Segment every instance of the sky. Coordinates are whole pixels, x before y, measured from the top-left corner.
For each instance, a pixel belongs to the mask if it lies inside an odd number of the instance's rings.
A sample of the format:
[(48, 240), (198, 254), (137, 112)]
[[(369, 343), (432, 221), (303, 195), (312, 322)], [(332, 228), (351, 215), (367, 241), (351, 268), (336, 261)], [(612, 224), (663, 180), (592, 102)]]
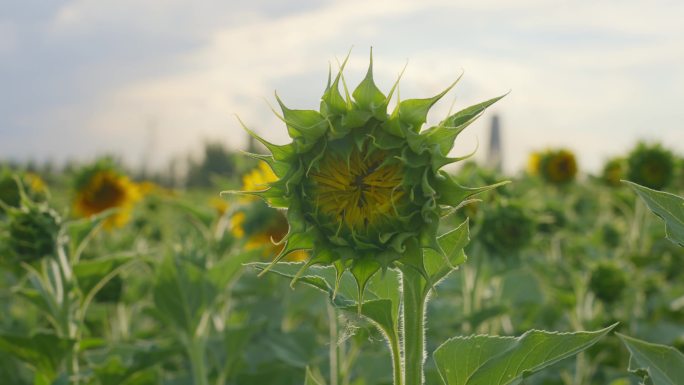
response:
[(399, 87), (401, 99), (432, 97), (463, 73), (461, 81), (430, 113), (427, 124), (437, 124), (453, 106), (455, 110), (511, 91), (459, 137), (453, 155), (464, 155), (479, 146), (476, 158), (482, 159), (486, 152), (490, 119), (496, 113), (501, 120), (505, 170), (512, 173), (524, 168), (529, 152), (551, 147), (565, 147), (576, 153), (581, 170), (595, 173), (609, 157), (626, 154), (639, 140), (658, 141), (682, 155), (684, 146), (684, 1), (594, 1), (487, 0), (471, 1), (437, 0), (347, 1), (105, 0), (7, 0), (0, 2), (0, 159), (64, 162), (68, 160), (87, 161), (105, 153), (120, 157), (130, 166), (164, 169), (170, 160), (198, 152), (207, 141), (219, 141), (235, 149), (244, 148), (247, 139), (235, 116), (272, 142), (284, 143), (288, 140), (284, 125), (272, 112), (275, 91), (291, 109), (317, 109), (330, 65), (335, 69), (351, 49), (345, 77), (351, 89), (364, 77), (372, 46), (376, 79), (380, 89), (388, 91), (406, 65)]

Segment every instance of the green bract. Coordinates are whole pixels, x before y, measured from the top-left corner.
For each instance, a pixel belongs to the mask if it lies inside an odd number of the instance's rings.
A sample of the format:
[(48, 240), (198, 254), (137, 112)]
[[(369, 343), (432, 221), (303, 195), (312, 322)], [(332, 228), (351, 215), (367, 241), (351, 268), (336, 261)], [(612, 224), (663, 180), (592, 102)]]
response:
[[(375, 272), (401, 264), (412, 266), (425, 274), (422, 249), (429, 248), (444, 254), (436, 240), (440, 217), (451, 212), (470, 196), (499, 185), (471, 188), (460, 186), (442, 167), (466, 158), (450, 158), (449, 153), (458, 134), (501, 97), (494, 98), (450, 115), (435, 126), (423, 129), (429, 109), (454, 86), (455, 82), (433, 98), (401, 100), (389, 114), (387, 108), (398, 81), (385, 96), (373, 82), (372, 57), (366, 76), (350, 95), (342, 75), (346, 59), (333, 81), (330, 76), (320, 104), (320, 111), (289, 109), (276, 95), (292, 143), (284, 145), (273, 145), (245, 127), (247, 131), (270, 150), (271, 155), (252, 155), (267, 162), (279, 178), (265, 190), (244, 192), (262, 197), (273, 207), (286, 208), (290, 227), (283, 250), (274, 260), (271, 266), (295, 250), (311, 249), (311, 257), (301, 271), (314, 264), (334, 264), (339, 274), (348, 268), (356, 279), (361, 295), (366, 282)], [(340, 81), (344, 86), (344, 97), (340, 91)]]

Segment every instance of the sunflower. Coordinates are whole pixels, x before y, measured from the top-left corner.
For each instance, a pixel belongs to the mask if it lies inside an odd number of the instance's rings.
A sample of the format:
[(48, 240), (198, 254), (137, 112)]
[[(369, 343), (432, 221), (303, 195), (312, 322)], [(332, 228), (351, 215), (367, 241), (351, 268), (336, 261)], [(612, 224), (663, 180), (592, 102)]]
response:
[(548, 150), (541, 152), (532, 153), (528, 162), (528, 170), (531, 175), (537, 175), (547, 182), (553, 184), (559, 185), (568, 183), (574, 180), (577, 173), (577, 165), (574, 154), (570, 151), (565, 149), (560, 149), (556, 150)]
[[(288, 232), (287, 219), (281, 211), (267, 206), (263, 201), (257, 200), (252, 196), (244, 196), (239, 206), (230, 217), (231, 232), (234, 237), (245, 241), (244, 246), (246, 250), (262, 249), (264, 257), (275, 254), (279, 254), (283, 248), (283, 244), (279, 242)], [(259, 162), (258, 166), (243, 176), (242, 181), (242, 190), (255, 190), (267, 187), (268, 183), (275, 182), (277, 178), (266, 162)], [(301, 261), (307, 258), (306, 252), (300, 251), (288, 255), (287, 259), (291, 261)], [(227, 203), (223, 212), (229, 212)]]
[(627, 160), (628, 167), (627, 176), (628, 180), (653, 189), (659, 190), (669, 185), (674, 178), (675, 170), (675, 161), (672, 152), (664, 148), (659, 144), (648, 144), (641, 142), (629, 153)]
[(126, 176), (118, 172), (106, 162), (99, 162), (93, 166), (87, 168), (81, 172), (77, 179), (76, 186), (77, 193), (74, 202), (74, 210), (76, 215), (82, 217), (88, 217), (102, 212), (109, 209), (119, 209), (106, 220), (104, 225), (108, 228), (121, 227), (128, 222), (133, 206), (141, 197), (141, 193), (137, 185)]
[(625, 179), (626, 169), (626, 161), (622, 158), (612, 158), (604, 165), (602, 173), (602, 180), (607, 184), (611, 186), (620, 186), (620, 180)]
[(502, 98), (497, 97), (448, 116), (437, 125), (423, 129), (429, 109), (452, 88), (456, 82), (434, 97), (399, 101), (392, 112), (388, 113), (387, 108), (397, 84), (385, 95), (374, 85), (371, 62), (366, 76), (350, 95), (344, 86), (345, 97), (339, 92), (345, 60), (334, 80), (329, 77), (321, 102), (319, 111), (290, 109), (275, 95), (292, 142), (285, 145), (275, 145), (258, 136), (243, 124), (245, 130), (267, 147), (272, 155), (252, 155), (267, 162), (277, 179), (259, 188), (241, 191), (264, 198), (273, 207), (286, 208), (289, 230), (283, 241), (285, 246), (272, 262), (271, 266), (295, 251), (310, 250), (310, 256), (301, 271), (314, 264), (332, 264), (340, 271), (349, 270), (356, 279), (361, 294), (368, 279), (379, 270), (394, 267), (411, 266), (424, 273), (423, 250), (428, 248), (444, 254), (436, 240), (440, 218), (451, 212), (470, 196), (495, 187), (465, 188), (441, 168), (462, 159), (448, 157), (456, 137), (489, 106)]
[(530, 216), (522, 205), (515, 203), (503, 203), (495, 206), (492, 210), (488, 210), (483, 220), (480, 235), (481, 241), (487, 251), (493, 255), (502, 257), (516, 254), (531, 242), (535, 232), (536, 224), (533, 218)]
[(627, 274), (623, 268), (612, 262), (604, 261), (596, 265), (591, 272), (589, 287), (599, 299), (606, 303), (613, 303), (621, 297), (627, 285)]

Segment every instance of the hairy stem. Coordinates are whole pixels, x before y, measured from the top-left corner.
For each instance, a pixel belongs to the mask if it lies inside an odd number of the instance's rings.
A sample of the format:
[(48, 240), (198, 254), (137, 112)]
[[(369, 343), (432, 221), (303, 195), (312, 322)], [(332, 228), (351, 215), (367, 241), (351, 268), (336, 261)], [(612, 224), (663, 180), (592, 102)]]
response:
[(424, 339), (425, 333), (424, 321), (425, 313), (425, 304), (426, 300), (425, 291), (426, 282), (419, 272), (410, 267), (402, 269), (403, 325), (403, 350), (404, 372), (404, 385), (422, 385), (424, 380), (423, 370), (423, 366), (425, 358), (425, 343)]

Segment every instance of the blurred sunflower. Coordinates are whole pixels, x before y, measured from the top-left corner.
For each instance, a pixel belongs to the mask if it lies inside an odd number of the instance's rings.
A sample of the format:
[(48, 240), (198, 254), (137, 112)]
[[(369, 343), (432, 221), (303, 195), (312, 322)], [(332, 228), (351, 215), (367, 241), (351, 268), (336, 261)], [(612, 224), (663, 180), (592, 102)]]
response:
[(102, 212), (109, 209), (119, 209), (105, 221), (105, 228), (121, 227), (129, 221), (131, 212), (134, 205), (141, 197), (141, 190), (127, 176), (117, 171), (109, 161), (101, 161), (81, 171), (76, 179), (76, 196), (74, 202), (74, 210), (76, 215), (82, 217), (88, 217)]
[(620, 185), (620, 180), (624, 179), (626, 175), (626, 161), (622, 158), (612, 158), (604, 165), (602, 173), (602, 180), (607, 184), (611, 186), (616, 186)]
[(484, 217), (480, 234), (480, 239), (487, 250), (492, 254), (496, 256), (503, 256), (516, 254), (526, 246), (530, 244), (535, 232), (536, 224), (534, 219), (529, 215), (527, 210), (521, 205), (516, 203), (504, 203), (496, 205), (493, 209), (486, 210)]
[(675, 161), (672, 152), (664, 148), (659, 144), (648, 144), (641, 142), (629, 153), (627, 160), (628, 166), (627, 179), (631, 181), (650, 188), (659, 190), (669, 185), (674, 178), (675, 170)]
[[(245, 241), (244, 246), (246, 250), (253, 250), (261, 248), (265, 257), (279, 254), (284, 246), (278, 242), (287, 234), (289, 228), (286, 218), (282, 212), (267, 205), (262, 201), (252, 196), (242, 196), (239, 205), (230, 217), (231, 231), (234, 237)], [(247, 191), (258, 191), (267, 188), (268, 184), (278, 179), (266, 162), (261, 161), (257, 167), (243, 176), (242, 181), (242, 190)], [(307, 257), (307, 252), (300, 251), (287, 256), (289, 261), (304, 261)], [(223, 201), (225, 205), (219, 206), (217, 202), (215, 206), (218, 211), (228, 212), (229, 205)]]
[(527, 170), (529, 174), (535, 176), (539, 176), (540, 172), (540, 168), (542, 153), (540, 152), (532, 152), (529, 157), (528, 159), (527, 166)]
[(577, 173), (577, 165), (575, 157), (571, 151), (564, 149), (559, 149), (555, 150), (548, 150), (541, 152), (532, 153), (528, 162), (528, 170), (530, 174), (539, 176), (547, 182), (553, 184), (559, 185), (568, 183), (574, 180)]
[(599, 299), (606, 303), (612, 303), (618, 300), (622, 295), (627, 285), (627, 274), (624, 269), (619, 266), (615, 263), (607, 261), (602, 261), (593, 268), (590, 278), (589, 287)]

